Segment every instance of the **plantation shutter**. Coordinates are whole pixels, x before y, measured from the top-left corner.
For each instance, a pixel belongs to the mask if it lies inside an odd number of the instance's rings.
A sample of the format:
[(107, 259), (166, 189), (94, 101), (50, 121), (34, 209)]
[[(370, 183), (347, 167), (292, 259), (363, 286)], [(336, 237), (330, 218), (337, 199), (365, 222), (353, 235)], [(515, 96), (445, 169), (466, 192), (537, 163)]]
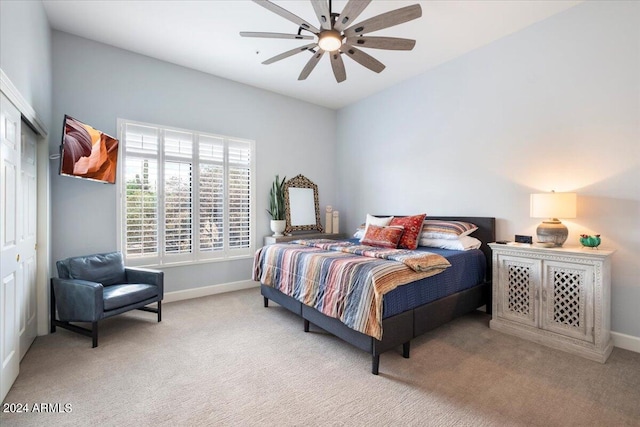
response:
[(158, 237), (158, 165), (157, 158), (159, 142), (158, 129), (139, 125), (127, 124), (125, 130), (127, 146), (127, 154), (124, 166), (124, 175), (125, 187), (124, 202), (126, 213), (124, 220), (125, 229), (124, 244), (124, 252), (127, 257), (155, 257), (159, 256)]
[(165, 254), (188, 254), (192, 252), (192, 242), (193, 238), (192, 223), (193, 210), (192, 191), (193, 166), (192, 162), (193, 146), (193, 135), (189, 133), (173, 131), (165, 131), (164, 140), (164, 188), (165, 192), (164, 205), (165, 249)]
[(250, 225), (251, 217), (251, 145), (247, 142), (236, 140), (229, 140), (228, 147), (228, 161), (229, 169), (228, 173), (229, 193), (229, 245), (231, 249), (249, 248), (251, 243), (251, 229)]
[(121, 172), (120, 220), (120, 246), (127, 262), (132, 265), (166, 265), (250, 256), (253, 256), (253, 241), (254, 203), (253, 196), (254, 142), (250, 141), (144, 124), (121, 121), (122, 154), (124, 167)]
[(199, 242), (199, 251), (211, 253), (222, 250), (224, 246), (224, 157), (224, 139), (205, 135), (200, 135), (199, 144)]

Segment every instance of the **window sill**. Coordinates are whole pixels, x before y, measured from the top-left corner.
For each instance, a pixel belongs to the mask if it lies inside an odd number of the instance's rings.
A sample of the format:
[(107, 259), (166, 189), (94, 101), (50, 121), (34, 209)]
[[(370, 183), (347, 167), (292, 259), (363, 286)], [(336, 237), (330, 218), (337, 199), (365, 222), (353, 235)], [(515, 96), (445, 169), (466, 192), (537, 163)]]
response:
[(179, 267), (186, 267), (204, 264), (226, 262), (230, 262), (247, 259), (253, 259), (254, 255), (250, 254), (245, 255), (240, 255), (231, 257), (217, 258), (206, 259), (195, 261), (183, 261), (167, 263), (157, 264), (138, 264), (131, 260), (130, 259), (128, 265), (126, 260), (125, 262), (128, 266), (145, 268), (158, 269), (170, 268)]

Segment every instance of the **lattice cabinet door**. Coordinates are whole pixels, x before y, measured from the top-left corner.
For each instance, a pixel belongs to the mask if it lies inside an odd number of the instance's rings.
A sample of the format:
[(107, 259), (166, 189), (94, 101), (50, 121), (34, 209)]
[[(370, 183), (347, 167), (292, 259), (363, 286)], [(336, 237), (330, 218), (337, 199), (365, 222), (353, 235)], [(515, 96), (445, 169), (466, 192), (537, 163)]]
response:
[(531, 326), (538, 327), (538, 299), (541, 280), (541, 261), (519, 257), (500, 255), (498, 258), (499, 266), (498, 270), (499, 274), (497, 291), (498, 295), (498, 316), (506, 319)]
[(544, 262), (542, 300), (542, 328), (557, 333), (590, 342), (594, 342), (593, 325), (594, 327), (593, 286), (594, 271), (593, 266), (548, 260)]

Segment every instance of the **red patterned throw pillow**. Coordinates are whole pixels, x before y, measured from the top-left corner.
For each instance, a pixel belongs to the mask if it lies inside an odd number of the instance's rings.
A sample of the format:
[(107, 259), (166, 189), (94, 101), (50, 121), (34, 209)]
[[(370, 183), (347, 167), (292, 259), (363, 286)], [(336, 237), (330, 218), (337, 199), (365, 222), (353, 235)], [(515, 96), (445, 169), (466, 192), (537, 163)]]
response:
[(394, 217), (389, 226), (404, 226), (404, 232), (398, 244), (399, 248), (414, 250), (418, 247), (419, 236), (422, 229), (424, 219), (426, 214), (402, 217)]
[(365, 235), (361, 241), (362, 244), (372, 246), (391, 248), (397, 248), (399, 240), (401, 239), (404, 229), (400, 226), (378, 226), (371, 224), (367, 227)]

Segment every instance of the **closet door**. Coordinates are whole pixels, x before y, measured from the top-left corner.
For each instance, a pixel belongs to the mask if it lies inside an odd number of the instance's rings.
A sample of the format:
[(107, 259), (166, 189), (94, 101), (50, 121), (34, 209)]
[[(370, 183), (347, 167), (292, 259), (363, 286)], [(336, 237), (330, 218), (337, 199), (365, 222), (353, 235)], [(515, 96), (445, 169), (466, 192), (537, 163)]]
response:
[(20, 261), (18, 239), (18, 232), (21, 213), (19, 193), (21, 176), (20, 168), (21, 134), (21, 115), (15, 107), (4, 95), (0, 95), (0, 200), (1, 204), (0, 213), (0, 401), (4, 399), (18, 374), (20, 357), (19, 350), (18, 328), (19, 306), (18, 293), (22, 285), (23, 275), (20, 270)]
[(18, 326), (20, 357), (22, 359), (33, 342), (37, 334), (37, 284), (36, 279), (37, 267), (36, 249), (37, 207), (37, 157), (36, 153), (37, 136), (28, 126), (22, 123), (21, 128), (21, 174), (19, 198), (21, 220), (18, 224), (18, 252), (20, 257), (18, 270), (22, 277), (22, 285), (18, 290), (18, 301), (19, 307)]

